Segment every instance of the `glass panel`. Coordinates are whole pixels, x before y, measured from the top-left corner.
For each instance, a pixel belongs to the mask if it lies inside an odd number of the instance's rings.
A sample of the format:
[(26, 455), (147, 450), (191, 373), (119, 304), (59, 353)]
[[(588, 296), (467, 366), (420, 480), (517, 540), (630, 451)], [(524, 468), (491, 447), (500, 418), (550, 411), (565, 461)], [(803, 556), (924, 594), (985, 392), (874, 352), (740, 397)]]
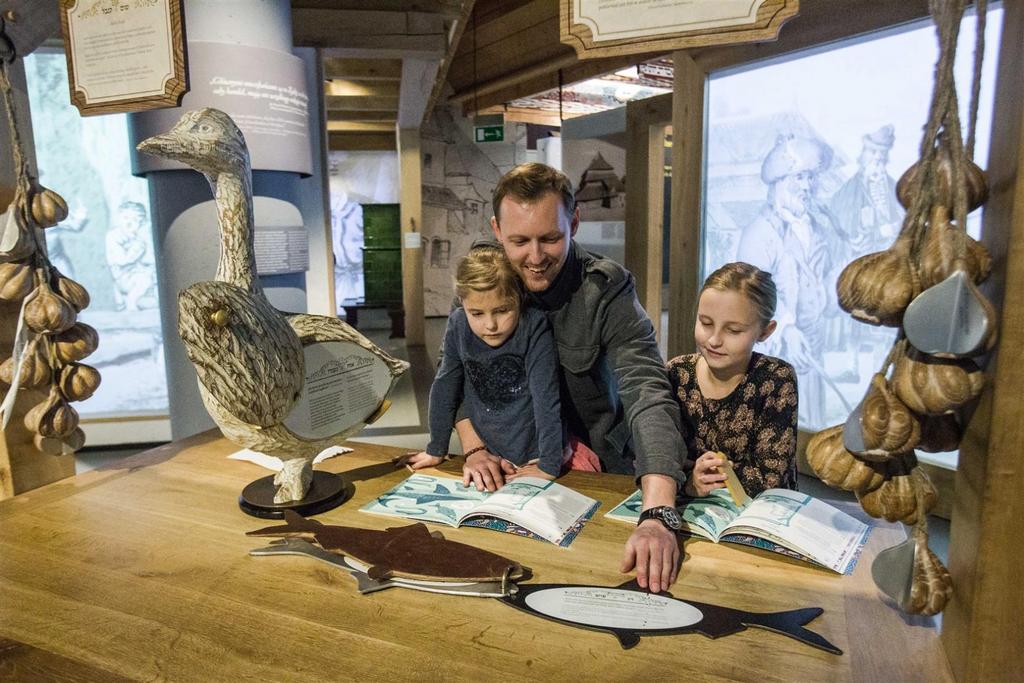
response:
[(167, 414), (168, 404), (153, 243), (149, 213), (148, 182), (131, 176), (126, 115), (82, 117), (69, 102), (65, 54), (61, 52), (39, 50), (26, 57), (25, 64), (36, 154), (41, 182), (66, 198), (71, 213), (66, 221), (45, 232), (51, 262), (63, 273), (84, 285), (90, 293), (91, 305), (80, 314), (80, 320), (96, 328), (100, 338), (99, 349), (84, 361), (100, 369), (103, 380), (94, 396), (75, 407), (84, 416), (154, 414)]
[[(772, 272), (779, 290), (779, 330), (758, 350), (785, 358), (797, 368), (800, 394), (799, 426), (812, 431), (842, 422), (864, 393), (871, 375), (881, 367), (895, 334), (894, 328), (879, 328), (856, 322), (837, 306), (834, 283), (845, 265), (858, 256), (888, 248), (899, 229), (904, 212), (895, 200), (894, 181), (916, 160), (932, 90), (932, 76), (937, 56), (935, 30), (927, 23), (913, 28), (831, 47), (785, 60), (709, 79), (703, 277), (729, 261), (745, 260)], [(975, 158), (983, 167), (988, 156), (989, 132), (1002, 9), (989, 11)], [(956, 75), (964, 126), (970, 88), (975, 20), (972, 14), (964, 19)], [(972, 234), (979, 234), (981, 211), (968, 218)], [(803, 341), (803, 358), (792, 351)]]

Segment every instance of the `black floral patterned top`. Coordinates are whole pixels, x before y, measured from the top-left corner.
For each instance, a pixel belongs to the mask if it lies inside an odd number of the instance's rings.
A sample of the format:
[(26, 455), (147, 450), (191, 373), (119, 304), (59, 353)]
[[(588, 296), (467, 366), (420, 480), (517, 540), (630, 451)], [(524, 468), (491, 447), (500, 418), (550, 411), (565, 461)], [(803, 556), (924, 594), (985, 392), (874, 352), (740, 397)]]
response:
[(684, 440), (690, 457), (686, 464), (687, 476), (692, 471), (695, 459), (707, 451), (722, 452), (733, 462), (737, 475), (749, 496), (754, 496), (769, 488), (797, 489), (797, 476), (795, 463), (797, 419), (797, 382), (792, 366), (780, 359), (754, 352), (745, 376), (729, 396), (721, 399), (704, 398), (697, 381), (696, 366), (699, 354), (682, 355), (668, 362), (668, 370), (674, 393), (681, 407)]

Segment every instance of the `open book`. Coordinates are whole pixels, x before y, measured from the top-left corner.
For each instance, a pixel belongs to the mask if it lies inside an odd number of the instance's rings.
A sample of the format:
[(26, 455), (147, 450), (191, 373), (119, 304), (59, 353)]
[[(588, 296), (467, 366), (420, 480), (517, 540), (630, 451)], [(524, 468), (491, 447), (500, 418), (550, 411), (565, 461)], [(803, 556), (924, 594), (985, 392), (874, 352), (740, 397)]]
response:
[(530, 537), (537, 537), (566, 548), (601, 503), (554, 482), (532, 477), (522, 477), (509, 482), (493, 493), (477, 491), (474, 486), (464, 487), (460, 478), (415, 474), (361, 508), (365, 512), (457, 526), (477, 526)]
[[(852, 573), (862, 548), (866, 542), (870, 527), (830, 505), (805, 494), (785, 489), (769, 489), (756, 496), (751, 503), (742, 508), (738, 507), (725, 489), (716, 489), (703, 498), (685, 498), (679, 506), (685, 532), (717, 542), (722, 541), (754, 546), (813, 563), (843, 574)], [(637, 491), (605, 515), (610, 518), (634, 523), (638, 520), (642, 504), (641, 493)]]

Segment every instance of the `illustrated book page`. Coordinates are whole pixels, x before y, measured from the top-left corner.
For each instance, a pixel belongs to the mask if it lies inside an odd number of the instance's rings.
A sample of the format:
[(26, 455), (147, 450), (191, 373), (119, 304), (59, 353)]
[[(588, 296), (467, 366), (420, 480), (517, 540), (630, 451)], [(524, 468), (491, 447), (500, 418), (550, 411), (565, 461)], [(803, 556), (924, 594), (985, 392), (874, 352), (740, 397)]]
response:
[(463, 486), (461, 479), (422, 474), (415, 474), (360, 509), (365, 512), (457, 526), (473, 526), (498, 530), (519, 535), (539, 537), (557, 545), (568, 546), (599, 505), (595, 500), (554, 482), (532, 477), (523, 477), (508, 483), (496, 492), (480, 492), (473, 486)]

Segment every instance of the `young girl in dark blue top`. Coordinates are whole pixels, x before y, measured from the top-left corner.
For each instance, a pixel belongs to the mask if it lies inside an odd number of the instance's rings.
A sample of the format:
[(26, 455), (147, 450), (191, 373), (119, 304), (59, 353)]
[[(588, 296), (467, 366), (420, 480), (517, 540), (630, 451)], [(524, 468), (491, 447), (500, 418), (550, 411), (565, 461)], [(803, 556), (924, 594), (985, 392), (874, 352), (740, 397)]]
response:
[(430, 441), (425, 450), (410, 457), (407, 463), (414, 469), (435, 466), (446, 457), (449, 440), (460, 404), (489, 451), (516, 466), (516, 474), (553, 479), (562, 471), (565, 450), (564, 434), (560, 411), (557, 354), (550, 326), (543, 312), (523, 306), (519, 278), (499, 248), (475, 248), (462, 260), (457, 271), (455, 289), (462, 306), (450, 315), (444, 337), (441, 362), (430, 391), (429, 415)]

